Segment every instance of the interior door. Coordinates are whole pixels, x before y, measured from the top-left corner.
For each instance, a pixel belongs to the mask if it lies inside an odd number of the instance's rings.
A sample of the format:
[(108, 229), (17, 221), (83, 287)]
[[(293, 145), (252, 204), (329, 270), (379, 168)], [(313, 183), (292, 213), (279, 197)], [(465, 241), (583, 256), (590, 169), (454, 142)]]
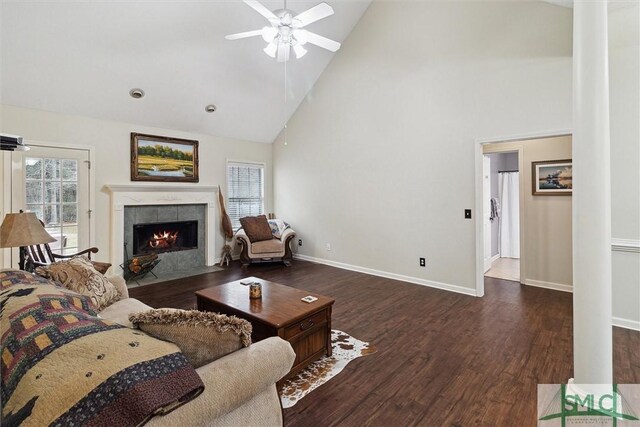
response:
[(35, 213), (38, 218), (44, 222), (47, 232), (57, 240), (50, 245), (54, 253), (71, 254), (89, 247), (90, 241), (90, 181), (89, 177), (90, 155), (88, 150), (30, 145), (31, 151), (12, 154), (13, 183), (12, 188), (12, 209), (15, 213), (20, 209)]
[(491, 223), (490, 219), (491, 209), (490, 201), (491, 197), (491, 179), (490, 175), (491, 167), (491, 160), (489, 156), (483, 154), (483, 221), (484, 243), (484, 273), (491, 268)]

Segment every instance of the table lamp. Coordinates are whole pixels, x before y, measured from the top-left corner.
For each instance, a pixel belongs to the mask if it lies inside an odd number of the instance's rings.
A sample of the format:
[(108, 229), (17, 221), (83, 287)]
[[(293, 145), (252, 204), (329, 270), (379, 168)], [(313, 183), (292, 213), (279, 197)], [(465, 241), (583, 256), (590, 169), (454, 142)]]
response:
[(5, 217), (0, 228), (0, 248), (20, 247), (20, 255), (19, 266), (21, 270), (31, 271), (33, 268), (32, 260), (28, 257), (26, 246), (55, 242), (56, 239), (49, 235), (34, 213), (20, 211), (20, 213), (8, 213)]

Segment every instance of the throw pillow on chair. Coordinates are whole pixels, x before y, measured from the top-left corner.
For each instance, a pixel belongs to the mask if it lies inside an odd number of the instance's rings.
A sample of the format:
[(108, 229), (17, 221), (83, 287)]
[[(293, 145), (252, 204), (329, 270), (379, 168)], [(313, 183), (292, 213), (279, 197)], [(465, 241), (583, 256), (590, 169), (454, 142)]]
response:
[(266, 240), (270, 240), (274, 238), (272, 233), (271, 228), (265, 215), (260, 215), (260, 216), (240, 218), (241, 225), (252, 244), (253, 243)]

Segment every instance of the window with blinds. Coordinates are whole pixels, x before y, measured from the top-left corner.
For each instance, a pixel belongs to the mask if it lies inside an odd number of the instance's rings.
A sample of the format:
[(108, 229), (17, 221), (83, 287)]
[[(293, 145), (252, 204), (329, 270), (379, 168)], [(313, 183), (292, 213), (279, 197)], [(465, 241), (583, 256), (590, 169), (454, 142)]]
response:
[(233, 228), (236, 229), (240, 227), (239, 219), (246, 216), (254, 216), (263, 214), (264, 208), (263, 198), (264, 196), (264, 165), (258, 164), (229, 162), (227, 165), (227, 212), (231, 220)]

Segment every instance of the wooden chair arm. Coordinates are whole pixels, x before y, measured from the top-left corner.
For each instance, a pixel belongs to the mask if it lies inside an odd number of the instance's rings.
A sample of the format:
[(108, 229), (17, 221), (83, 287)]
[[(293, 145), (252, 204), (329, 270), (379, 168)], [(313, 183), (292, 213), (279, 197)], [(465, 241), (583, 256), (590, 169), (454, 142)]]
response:
[(98, 248), (94, 247), (87, 249), (74, 254), (67, 255), (53, 254), (52, 254), (54, 258), (61, 259), (68, 259), (77, 256), (87, 254), (88, 258), (91, 259), (91, 253), (95, 253), (94, 254), (98, 252)]

